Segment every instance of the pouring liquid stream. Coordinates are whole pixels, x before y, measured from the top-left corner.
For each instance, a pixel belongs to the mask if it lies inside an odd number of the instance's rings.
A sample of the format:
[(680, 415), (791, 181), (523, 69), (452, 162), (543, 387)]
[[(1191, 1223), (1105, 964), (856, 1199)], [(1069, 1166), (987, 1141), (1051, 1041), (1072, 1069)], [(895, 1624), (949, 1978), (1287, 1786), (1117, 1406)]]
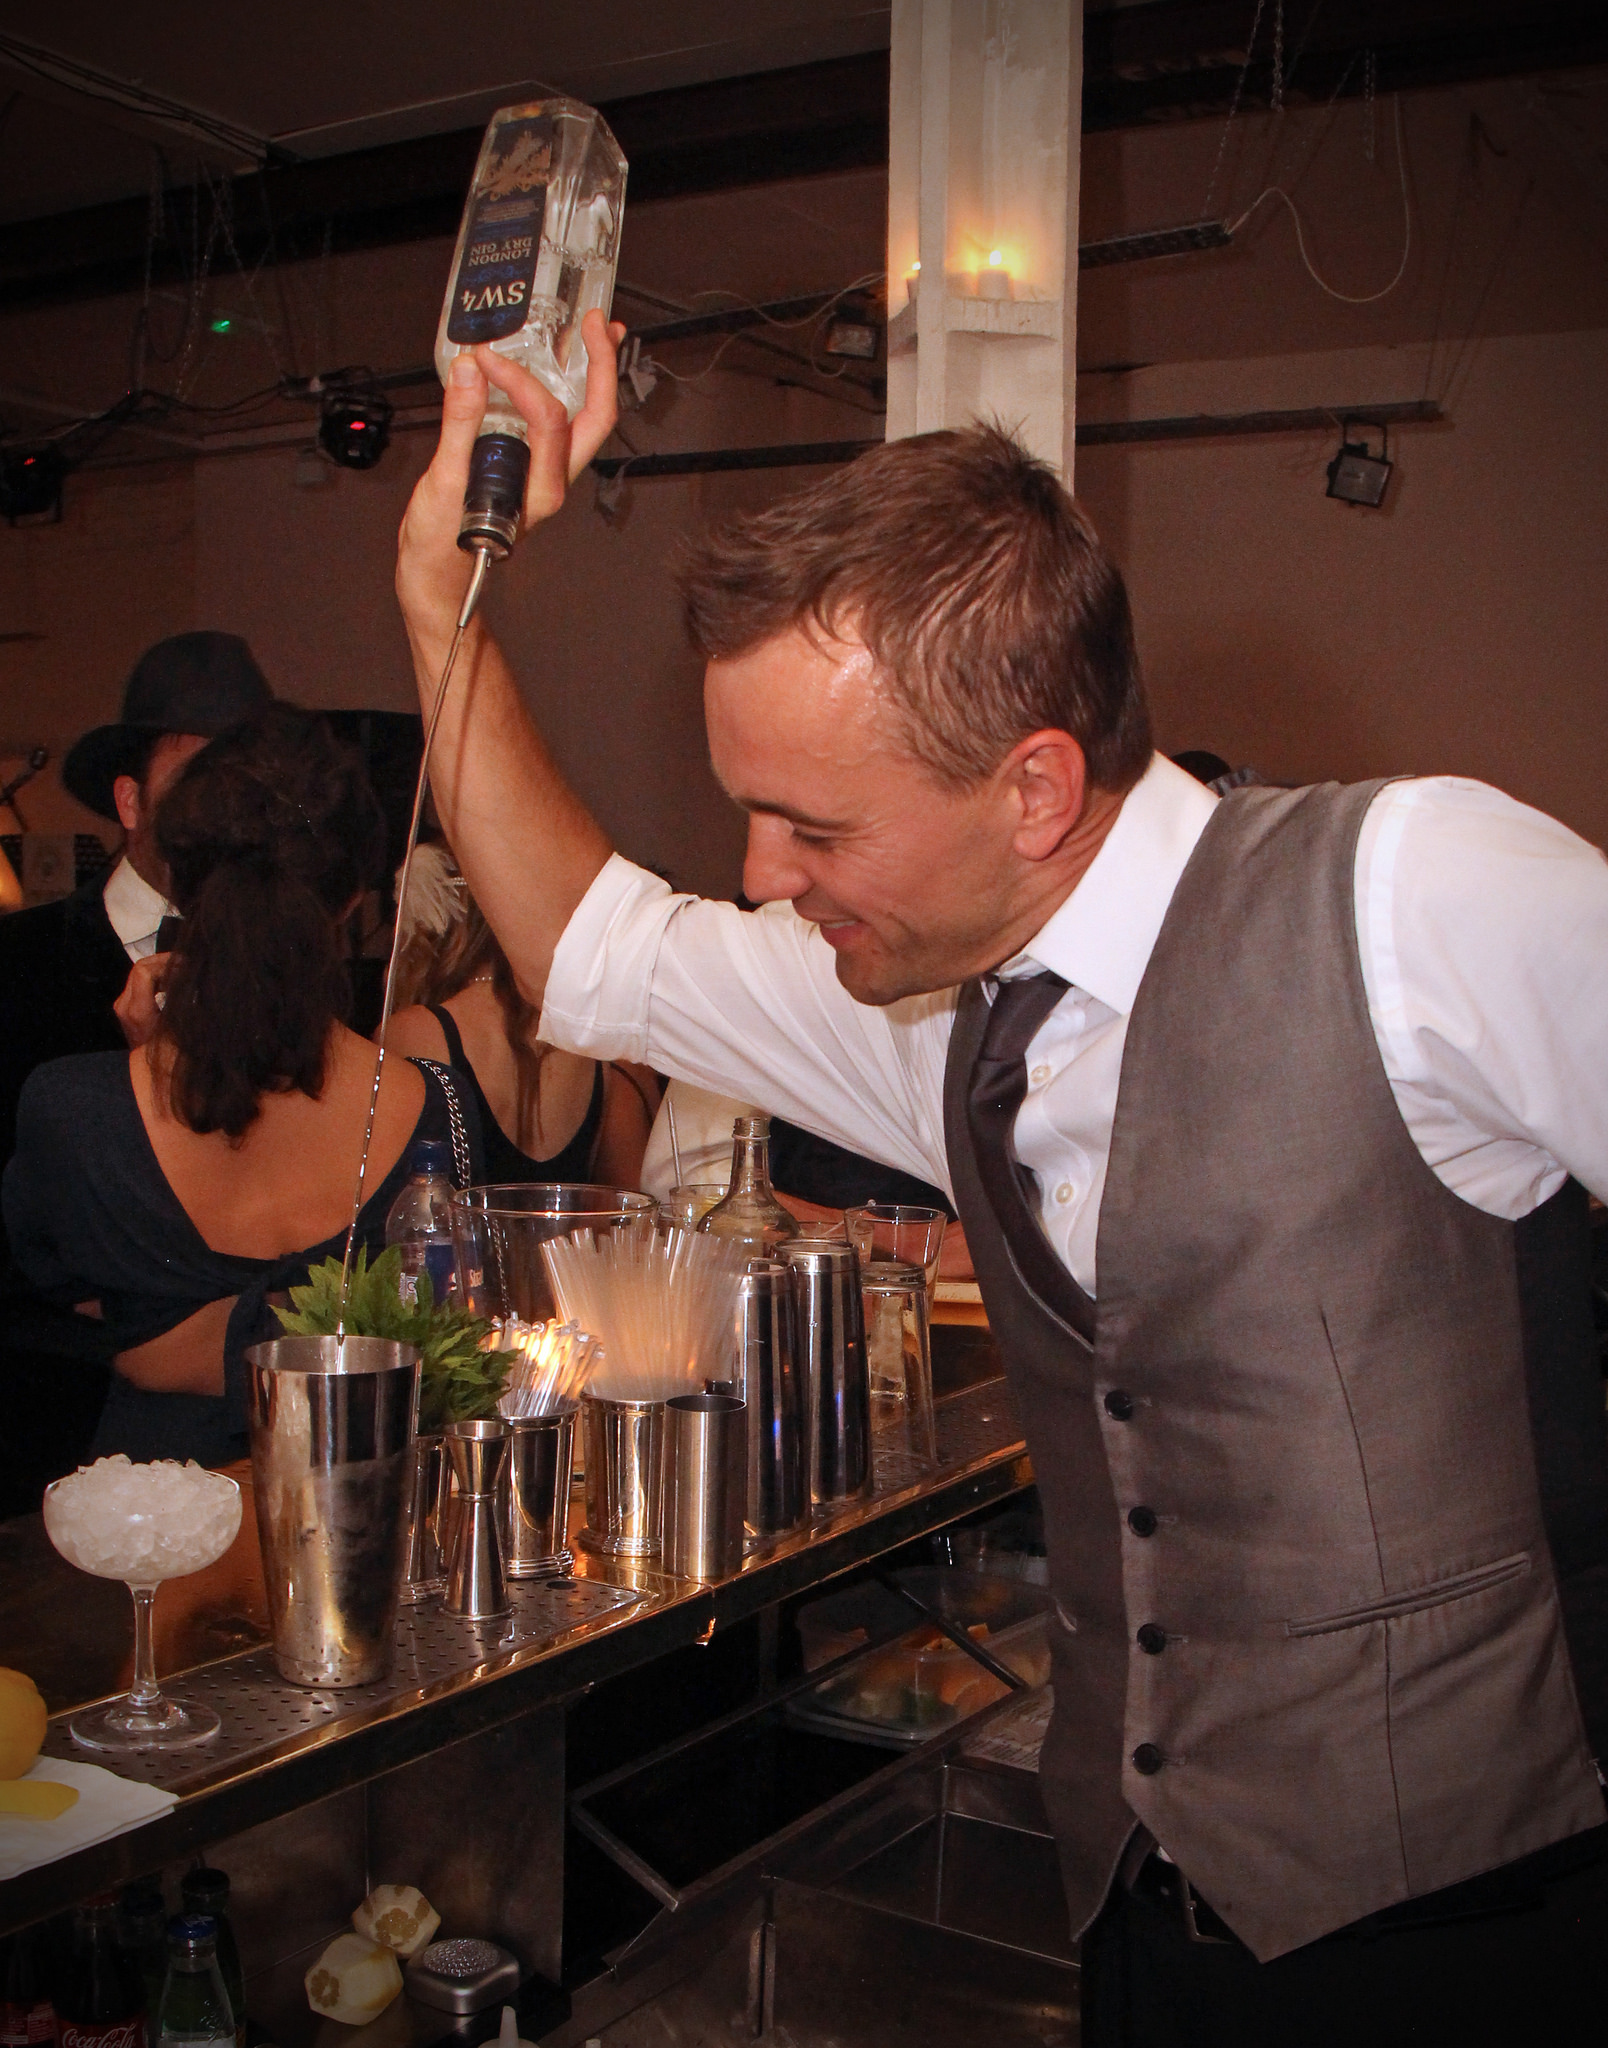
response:
[(397, 913), (385, 978), (374, 1075), (343, 1257), (336, 1340), (343, 1343), (356, 1233), (360, 1217), (385, 1056), (385, 1035), (394, 1007), (397, 974), (404, 933), (402, 910), (406, 902), (427, 788), (433, 746), (464, 634), (477, 606), (494, 550), (488, 545), (474, 547), (474, 566), (439, 680), (418, 773), (404, 855), (396, 890)]

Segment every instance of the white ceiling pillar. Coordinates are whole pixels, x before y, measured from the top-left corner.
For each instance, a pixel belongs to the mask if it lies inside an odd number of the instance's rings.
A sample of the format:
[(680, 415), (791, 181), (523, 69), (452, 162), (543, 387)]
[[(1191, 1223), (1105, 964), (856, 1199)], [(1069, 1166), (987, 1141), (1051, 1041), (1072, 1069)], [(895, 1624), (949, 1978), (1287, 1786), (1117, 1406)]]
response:
[(963, 424), (976, 417), (999, 418), (1071, 485), (1073, 473), (1080, 111), (1083, 0), (893, 0), (890, 96), (888, 438)]

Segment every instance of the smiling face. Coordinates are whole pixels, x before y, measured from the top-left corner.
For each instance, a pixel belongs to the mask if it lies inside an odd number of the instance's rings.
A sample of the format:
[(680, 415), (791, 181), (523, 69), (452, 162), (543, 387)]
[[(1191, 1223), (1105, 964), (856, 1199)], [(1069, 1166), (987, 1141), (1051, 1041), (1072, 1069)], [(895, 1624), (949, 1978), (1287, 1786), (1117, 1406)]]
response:
[[(876, 1004), (946, 987), (998, 965), (1027, 942), (1081, 872), (1076, 827), (1084, 808), (1079, 750), (1063, 735), (1034, 737), (1077, 757), (1076, 791), (1054, 792), (1032, 765), (1047, 749), (1027, 740), (981, 784), (957, 791), (910, 754), (867, 649), (856, 643), (819, 643), (796, 628), (741, 655), (708, 664), (705, 703), (712, 762), (721, 784), (750, 816), (743, 888), (754, 902), (787, 899), (834, 946), (840, 983), (860, 1001)], [(1065, 814), (1051, 817), (1044, 806), (1054, 800)]]

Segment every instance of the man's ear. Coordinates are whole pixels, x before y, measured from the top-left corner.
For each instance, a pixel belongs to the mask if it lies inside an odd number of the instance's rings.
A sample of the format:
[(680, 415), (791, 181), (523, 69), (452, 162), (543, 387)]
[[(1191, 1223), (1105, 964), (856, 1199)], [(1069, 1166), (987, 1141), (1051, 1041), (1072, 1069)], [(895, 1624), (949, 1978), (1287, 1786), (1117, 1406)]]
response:
[(1070, 734), (1057, 729), (1044, 729), (1019, 742), (1002, 766), (1017, 805), (1019, 822), (1012, 843), (1022, 858), (1037, 861), (1049, 858), (1077, 825), (1084, 811), (1087, 788), (1086, 762), (1082, 748)]
[(141, 818), (141, 785), (134, 776), (120, 775), (114, 779), (113, 786), (114, 803), (119, 821), (127, 833), (137, 829)]

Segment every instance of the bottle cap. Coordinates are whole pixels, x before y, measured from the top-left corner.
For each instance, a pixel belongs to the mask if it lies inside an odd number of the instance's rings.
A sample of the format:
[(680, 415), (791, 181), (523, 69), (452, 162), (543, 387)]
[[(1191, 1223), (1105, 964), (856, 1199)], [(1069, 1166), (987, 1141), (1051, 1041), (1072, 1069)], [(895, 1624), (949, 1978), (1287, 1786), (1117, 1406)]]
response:
[(418, 1140), (413, 1146), (409, 1158), (410, 1173), (415, 1176), (446, 1174), (449, 1170), (451, 1159), (450, 1145), (445, 1140)]
[(214, 1907), (221, 1908), (226, 1907), (230, 1896), (230, 1879), (224, 1871), (208, 1866), (197, 1866), (182, 1873), (180, 1885), (181, 1896), (186, 1906), (202, 1912)]
[(197, 1954), (216, 1944), (218, 1922), (208, 1914), (185, 1914), (174, 1917), (169, 1923), (168, 1930), (169, 1949), (172, 1953)]

